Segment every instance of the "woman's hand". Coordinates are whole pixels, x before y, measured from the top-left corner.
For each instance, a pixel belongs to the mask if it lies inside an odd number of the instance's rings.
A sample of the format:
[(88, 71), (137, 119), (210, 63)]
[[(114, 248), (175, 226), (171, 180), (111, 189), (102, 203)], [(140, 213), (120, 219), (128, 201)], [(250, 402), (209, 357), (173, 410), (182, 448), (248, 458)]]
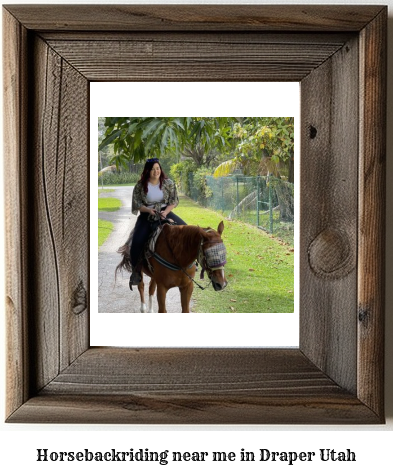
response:
[(166, 210), (162, 210), (160, 213), (163, 218), (166, 218), (167, 216), (172, 210), (175, 206), (173, 205), (169, 205), (164, 209)]
[(145, 206), (140, 206), (142, 207), (138, 210), (141, 212), (150, 214), (154, 216), (156, 215), (156, 212), (154, 208), (150, 208)]
[(169, 209), (165, 209), (165, 210), (160, 212), (161, 217), (168, 220), (169, 222), (174, 223), (173, 219), (167, 219), (167, 218), (167, 214), (168, 215), (170, 211), (167, 210)]

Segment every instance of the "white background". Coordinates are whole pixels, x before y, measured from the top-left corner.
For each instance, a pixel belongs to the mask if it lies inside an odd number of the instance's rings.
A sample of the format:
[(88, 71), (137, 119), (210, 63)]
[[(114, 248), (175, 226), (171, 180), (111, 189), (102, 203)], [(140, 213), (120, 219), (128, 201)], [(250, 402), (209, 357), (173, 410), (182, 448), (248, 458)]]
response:
[[(211, 467), (217, 472), (255, 472), (311, 472), (337, 472), (358, 473), (361, 468), (383, 473), (392, 472), (393, 420), (393, 328), (392, 319), (393, 293), (390, 288), (393, 282), (393, 273), (391, 269), (393, 236), (392, 201), (393, 193), (392, 186), (388, 185), (387, 272), (386, 317), (386, 402), (387, 424), (383, 426), (184, 426), (108, 426), (18, 425), (0, 424), (0, 467), (3, 472), (16, 472), (25, 468), (29, 473), (56, 472), (110, 472), (157, 472), (164, 469), (168, 472), (198, 472)], [(243, 448), (249, 451), (257, 451), (262, 448), (278, 451), (318, 451), (321, 447), (341, 451), (349, 448), (357, 453), (357, 463), (324, 463), (316, 461), (309, 463), (296, 463), (293, 467), (283, 463), (249, 463), (229, 462), (212, 465), (208, 463), (184, 463), (161, 466), (157, 464), (108, 463), (39, 463), (35, 461), (37, 447), (60, 451), (73, 450), (107, 450), (113, 448), (120, 450), (147, 448), (151, 450), (216, 451), (233, 451), (237, 453)], [(392, 102), (392, 57), (393, 53), (392, 18), (393, 0), (382, 2), (373, 0), (341, 3), (378, 4), (384, 3), (389, 5), (389, 31), (388, 130), (393, 129)], [(393, 135), (388, 132), (388, 183), (393, 181)], [(4, 368), (6, 355), (3, 341), (0, 368)], [(270, 4), (295, 3), (315, 3), (310, 1), (294, 2), (284, 2), (269, 0)], [(0, 387), (0, 405), (4, 407), (4, 388)], [(112, 3), (85, 0), (81, 2), (57, 2), (62, 3)], [(4, 285), (0, 285), (2, 302), (4, 302)], [(4, 322), (0, 327), (4, 339)], [(317, 3), (336, 4), (325, 0)], [(213, 3), (243, 3), (214, 1)], [(118, 0), (114, 3), (131, 3)], [(210, 3), (201, 1), (185, 3)], [(7, 3), (21, 3), (11, 0)], [(176, 3), (168, 0), (164, 3)], [(5, 275), (2, 268), (0, 275)], [(250, 1), (246, 3), (262, 3)], [(3, 214), (0, 220), (3, 224)]]
[[(98, 313), (97, 278), (92, 277), (90, 290), (91, 298), (90, 341), (93, 346), (186, 347), (297, 347), (299, 339), (298, 330), (298, 255), (297, 248), (298, 236), (296, 231), (295, 241), (295, 312), (284, 314), (245, 313), (241, 314), (220, 313), (213, 316), (209, 314), (192, 314), (186, 317), (180, 314), (157, 315), (145, 314), (142, 318), (132, 314), (122, 314)], [(90, 115), (91, 143), (97, 143), (98, 136), (97, 117), (126, 116), (198, 116), (223, 117), (288, 116), (295, 118), (295, 134), (299, 137), (299, 108), (300, 104), (299, 83), (229, 83), (193, 83), (191, 95), (189, 83), (166, 82), (162, 83), (108, 83), (96, 82), (90, 84)], [(98, 231), (97, 227), (98, 211), (96, 204), (97, 194), (97, 150), (91, 146), (91, 161), (90, 186), (91, 192), (90, 229), (92, 245), (90, 258), (92, 275), (98, 275)], [(295, 173), (296, 209), (298, 209), (299, 141), (295, 139)], [(295, 212), (297, 229), (298, 213)]]

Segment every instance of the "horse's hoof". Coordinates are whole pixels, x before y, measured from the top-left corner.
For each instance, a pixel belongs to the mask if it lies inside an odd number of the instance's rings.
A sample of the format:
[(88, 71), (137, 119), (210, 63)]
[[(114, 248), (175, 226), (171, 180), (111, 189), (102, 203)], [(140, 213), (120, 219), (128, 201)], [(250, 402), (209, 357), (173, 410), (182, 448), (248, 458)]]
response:
[(147, 312), (146, 309), (147, 309), (145, 304), (142, 304), (141, 309), (141, 313), (146, 313)]

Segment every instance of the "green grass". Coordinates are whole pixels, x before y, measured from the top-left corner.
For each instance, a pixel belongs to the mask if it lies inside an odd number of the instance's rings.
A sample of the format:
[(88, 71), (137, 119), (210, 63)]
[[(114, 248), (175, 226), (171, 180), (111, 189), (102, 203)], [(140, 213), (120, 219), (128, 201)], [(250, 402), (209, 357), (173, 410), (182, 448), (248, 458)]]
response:
[(100, 219), (98, 219), (98, 245), (99, 247), (104, 243), (111, 233), (113, 229), (113, 225), (111, 222)]
[[(104, 198), (98, 198), (98, 211), (108, 211), (113, 212), (119, 210), (121, 207), (121, 202), (119, 199), (106, 197)], [(113, 229), (113, 225), (111, 222), (100, 219), (98, 219), (98, 245), (99, 247), (104, 243), (111, 233)], [(98, 193), (100, 196), (102, 192), (113, 192), (113, 189), (107, 189), (105, 190), (99, 190)]]
[(115, 198), (106, 197), (104, 198), (98, 198), (98, 210), (101, 211), (106, 211), (113, 212), (119, 210), (121, 207), (121, 202), (120, 200)]
[[(218, 213), (200, 206), (193, 201), (186, 197), (181, 197), (180, 203), (174, 212), (180, 216), (189, 224), (205, 227), (209, 226), (216, 229), (222, 219), (224, 223), (223, 239), (227, 249), (227, 264), (225, 268), (225, 275), (228, 281), (228, 286), (222, 292), (215, 292), (211, 286), (203, 291), (195, 287), (193, 295), (194, 304), (193, 312), (208, 313), (288, 313), (294, 311), (294, 248), (270, 236), (263, 231), (253, 226), (236, 221), (227, 221)], [(208, 282), (207, 275), (204, 282)]]

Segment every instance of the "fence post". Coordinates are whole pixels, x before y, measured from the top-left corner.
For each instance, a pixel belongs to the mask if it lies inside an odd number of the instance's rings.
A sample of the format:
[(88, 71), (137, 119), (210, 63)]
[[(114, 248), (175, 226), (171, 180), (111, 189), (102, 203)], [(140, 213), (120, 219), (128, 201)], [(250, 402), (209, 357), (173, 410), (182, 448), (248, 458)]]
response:
[(236, 174), (236, 209), (237, 211), (236, 213), (238, 216), (239, 212), (238, 206), (239, 204), (239, 188), (238, 177)]
[(223, 188), (224, 190), (223, 185), (223, 179), (225, 178), (221, 177), (221, 205), (222, 213), (224, 213), (224, 197)]
[(271, 181), (269, 176), (268, 188), (269, 186), (269, 225), (270, 223), (269, 229), (271, 234), (273, 234), (273, 215), (272, 202), (272, 198)]
[(193, 180), (192, 173), (190, 172), (188, 173), (186, 173), (186, 177), (188, 190), (188, 197), (191, 197), (189, 198), (194, 199), (192, 193), (192, 184)]
[[(99, 152), (99, 156), (101, 169), (102, 171), (102, 161), (101, 152)], [(104, 189), (103, 179), (103, 175), (101, 172), (101, 181), (102, 189)]]
[(260, 196), (260, 176), (257, 176), (257, 198), (256, 203), (257, 221), (257, 227), (259, 227), (260, 223), (259, 219), (259, 215), (260, 205), (259, 207), (260, 201), (259, 202)]

